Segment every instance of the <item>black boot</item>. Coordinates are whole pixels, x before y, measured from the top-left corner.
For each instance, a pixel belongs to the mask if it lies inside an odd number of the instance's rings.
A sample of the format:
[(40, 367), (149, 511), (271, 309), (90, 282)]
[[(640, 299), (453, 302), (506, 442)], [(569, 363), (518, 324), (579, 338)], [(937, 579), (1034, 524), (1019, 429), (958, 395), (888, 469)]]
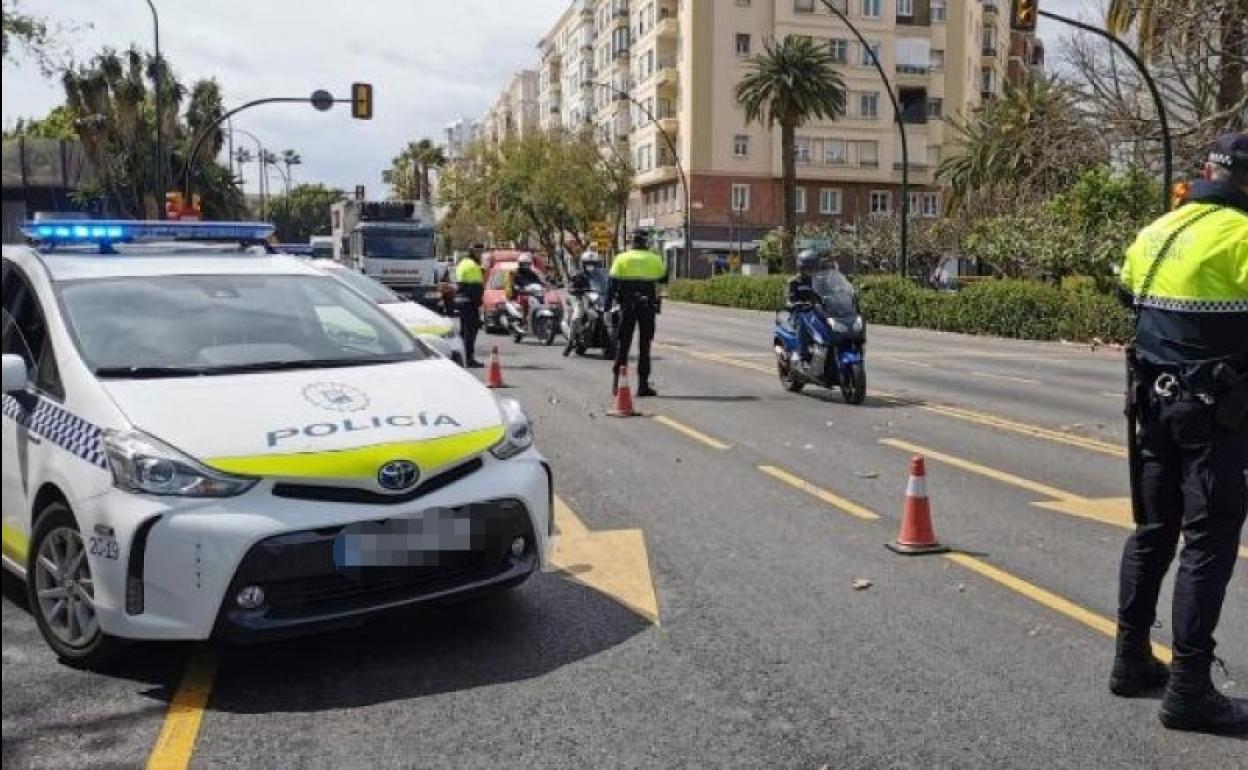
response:
[(1118, 628), (1116, 653), (1110, 680), (1109, 688), (1112, 693), (1121, 697), (1134, 697), (1150, 692), (1159, 690), (1166, 685), (1169, 678), (1169, 668), (1153, 655), (1148, 634)]
[(638, 386), (637, 396), (640, 398), (645, 398), (654, 397), (658, 395), (648, 382), (643, 382)]
[(1210, 676), (1212, 656), (1175, 659), (1171, 677), (1163, 698), (1159, 717), (1163, 725), (1169, 729), (1229, 735), (1248, 735), (1248, 700), (1227, 698), (1215, 688)]

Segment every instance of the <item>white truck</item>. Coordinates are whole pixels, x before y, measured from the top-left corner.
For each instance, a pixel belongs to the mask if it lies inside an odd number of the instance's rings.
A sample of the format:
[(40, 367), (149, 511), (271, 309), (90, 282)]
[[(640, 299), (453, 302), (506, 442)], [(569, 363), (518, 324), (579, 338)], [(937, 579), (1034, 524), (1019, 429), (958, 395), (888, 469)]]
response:
[(433, 309), (440, 309), (439, 273), (442, 268), (435, 258), (435, 232), (432, 209), (424, 202), (347, 200), (333, 204), (330, 211), (333, 233), (334, 259), (379, 281), (395, 292)]

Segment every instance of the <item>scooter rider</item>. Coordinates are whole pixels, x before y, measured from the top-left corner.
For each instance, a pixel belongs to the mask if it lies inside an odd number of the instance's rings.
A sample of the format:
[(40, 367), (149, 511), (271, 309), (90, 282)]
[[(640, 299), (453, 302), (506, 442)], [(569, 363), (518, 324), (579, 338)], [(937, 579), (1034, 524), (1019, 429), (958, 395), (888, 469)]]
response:
[(518, 257), (516, 270), (506, 275), (505, 280), (505, 291), (508, 299), (517, 302), (521, 309), (526, 325), (530, 311), (528, 295), (523, 292), (524, 288), (534, 284), (542, 285), (542, 279), (534, 269), (532, 255), (525, 253)]
[(618, 300), (621, 308), (616, 355), (613, 371), (616, 380), (627, 362), (634, 332), (639, 331), (638, 379), (637, 397), (650, 397), (658, 394), (650, 385), (651, 363), (650, 352), (655, 330), (655, 318), (659, 310), (659, 300), (655, 284), (666, 281), (667, 272), (661, 256), (648, 249), (648, 237), (645, 231), (635, 231), (632, 236), (632, 248), (616, 256), (611, 266), (605, 307), (609, 313), (613, 302)]
[[(788, 282), (788, 303), (785, 308), (791, 312), (797, 303), (818, 303), (820, 299), (813, 288), (813, 277), (818, 270), (822, 261), (819, 253), (812, 249), (806, 249), (799, 253), (797, 260), (798, 273)], [(801, 361), (808, 362), (812, 356), (803, 324), (796, 324), (798, 337), (798, 348)]]
[(586, 312), (584, 295), (594, 287), (595, 277), (602, 267), (601, 257), (591, 249), (583, 253), (580, 260), (581, 270), (572, 276), (569, 281), (568, 296), (571, 313), (568, 326), (572, 331), (562, 355), (568, 358), (575, 347), (575, 341), (585, 321)]
[[(1122, 289), (1137, 312), (1135, 345), (1129, 352), (1129, 449), (1135, 529), (1125, 545), (1120, 572), (1117, 647), (1110, 688), (1116, 695), (1131, 696), (1166, 685), (1159, 717), (1171, 729), (1248, 734), (1248, 700), (1226, 698), (1210, 681), (1216, 631), (1248, 509), (1248, 328), (1248, 136), (1242, 133), (1218, 138), (1204, 168), (1204, 179), (1193, 184), (1185, 203), (1146, 227), (1128, 250), (1121, 274)], [(1173, 662), (1169, 671), (1151, 654), (1150, 636), (1162, 583), (1182, 535), (1184, 542), (1173, 590)]]
[(481, 323), (480, 309), (483, 302), (484, 292), (483, 271), (480, 263), (484, 248), (478, 243), (470, 247), (467, 255), (456, 265), (454, 279), (457, 286), (454, 301), (465, 349), (465, 367), (478, 368), (483, 365), (475, 359), (475, 342)]

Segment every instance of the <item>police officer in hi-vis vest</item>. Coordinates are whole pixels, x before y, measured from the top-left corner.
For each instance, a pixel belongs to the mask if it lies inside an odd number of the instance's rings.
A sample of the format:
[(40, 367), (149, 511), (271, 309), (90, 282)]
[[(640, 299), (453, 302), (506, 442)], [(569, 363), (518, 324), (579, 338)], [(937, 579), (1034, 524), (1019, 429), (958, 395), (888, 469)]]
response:
[(618, 301), (621, 310), (618, 331), (617, 353), (613, 370), (617, 381), (621, 369), (627, 362), (634, 332), (639, 332), (638, 374), (639, 378), (638, 397), (651, 397), (657, 395), (650, 382), (651, 366), (651, 345), (655, 332), (655, 321), (659, 308), (657, 284), (666, 281), (667, 273), (665, 264), (658, 254), (648, 249), (648, 237), (644, 231), (635, 231), (632, 236), (632, 248), (616, 256), (611, 265), (605, 306), (609, 311), (614, 301)]
[(456, 266), (454, 277), (456, 285), (455, 303), (465, 350), (465, 366), (471, 368), (479, 368), (483, 365), (475, 359), (475, 343), (481, 324), (480, 310), (484, 294), (483, 271), (480, 263), (482, 258), (483, 246), (474, 244)]
[[(1208, 156), (1203, 179), (1193, 184), (1184, 203), (1144, 229), (1127, 252), (1121, 275), (1121, 291), (1137, 311), (1135, 346), (1128, 352), (1132, 495), (1136, 528), (1126, 543), (1121, 564), (1116, 657), (1109, 686), (1115, 694), (1129, 697), (1165, 687), (1159, 717), (1168, 728), (1235, 734), (1248, 734), (1248, 701), (1226, 697), (1212, 683), (1210, 669), (1215, 660), (1213, 636), (1236, 562), (1248, 504), (1248, 135), (1241, 133), (1219, 138)], [(1149, 642), (1162, 582), (1182, 536), (1184, 543), (1175, 578), (1171, 627), (1174, 657), (1169, 669), (1153, 656)]]

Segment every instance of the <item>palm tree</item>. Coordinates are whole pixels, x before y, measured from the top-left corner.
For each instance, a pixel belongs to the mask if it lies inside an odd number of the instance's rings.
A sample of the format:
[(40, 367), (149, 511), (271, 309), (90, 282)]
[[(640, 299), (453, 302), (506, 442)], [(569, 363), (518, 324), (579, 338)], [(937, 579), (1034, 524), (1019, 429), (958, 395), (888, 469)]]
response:
[(442, 148), (433, 144), (429, 139), (424, 139), (417, 143), (418, 151), (416, 159), (419, 170), (421, 183), (422, 200), (430, 201), (432, 194), (431, 180), (430, 175), (432, 170), (439, 169), (446, 165), (447, 159)]
[[(1245, 63), (1248, 58), (1248, 4), (1240, 0), (1223, 0), (1211, 3), (1207, 0), (1109, 0), (1106, 12), (1106, 27), (1111, 34), (1122, 36), (1135, 29), (1136, 51), (1147, 61), (1163, 54), (1167, 45), (1208, 47), (1212, 59), (1217, 58), (1218, 84), (1214, 101), (1215, 109), (1229, 118), (1228, 128), (1242, 128), (1244, 124), (1245, 76)], [(1210, 34), (1216, 34), (1217, 40), (1187, 39), (1186, 33), (1192, 30), (1191, 19), (1200, 19), (1196, 37), (1204, 38), (1204, 25), (1216, 16), (1216, 27), (1210, 27)], [(1167, 34), (1176, 29), (1180, 30), (1180, 39), (1167, 41)]]
[(735, 98), (744, 111), (747, 123), (758, 122), (772, 129), (777, 125), (781, 128), (784, 254), (792, 260), (796, 229), (796, 149), (795, 130), (811, 119), (832, 119), (844, 113), (846, 98), (844, 81), (834, 67), (834, 61), (826, 47), (816, 45), (809, 37), (792, 35), (781, 40), (767, 39), (763, 52), (746, 61), (747, 71), (736, 87)]

